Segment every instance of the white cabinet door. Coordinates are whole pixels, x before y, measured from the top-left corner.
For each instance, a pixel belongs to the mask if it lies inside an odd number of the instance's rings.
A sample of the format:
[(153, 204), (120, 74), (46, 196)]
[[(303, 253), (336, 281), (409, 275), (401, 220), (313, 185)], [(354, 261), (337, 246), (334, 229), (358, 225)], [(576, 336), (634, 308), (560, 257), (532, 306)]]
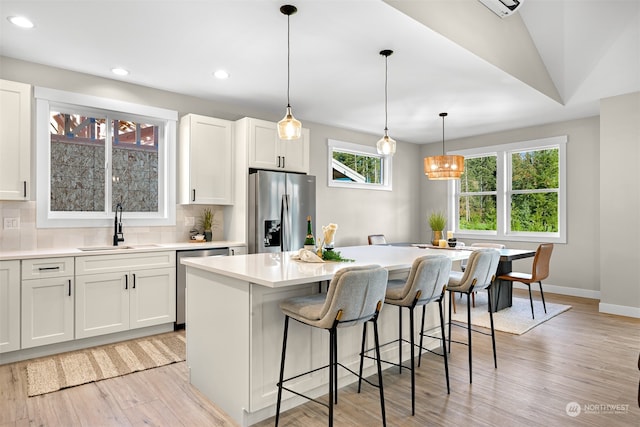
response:
[(31, 86), (26, 84), (8, 81), (0, 79), (0, 200), (29, 200), (30, 194), (31, 110)]
[(77, 289), (76, 302), (76, 338), (83, 338), (129, 330), (129, 289), (132, 284), (126, 271), (110, 273), (76, 276)]
[(280, 155), (282, 156), (283, 170), (304, 173), (309, 173), (309, 130), (303, 128), (301, 138), (297, 140), (280, 140)]
[(309, 173), (309, 129), (303, 129), (301, 139), (291, 141), (281, 140), (278, 136), (276, 123), (250, 118), (246, 118), (248, 128), (248, 162), (250, 168), (265, 169)]
[(20, 296), (21, 292), (20, 287), (20, 261), (15, 260), (9, 261), (0, 261), (0, 353), (14, 351), (20, 349)]
[(21, 304), (22, 314), (22, 323), (21, 332), (23, 349), (38, 346), (62, 342), (74, 339), (74, 280), (72, 276), (46, 278), (27, 280), (22, 280), (22, 300)]
[(136, 271), (131, 273), (131, 279), (132, 285), (130, 289), (130, 327), (131, 329), (174, 322), (176, 317), (176, 285), (175, 268), (163, 268), (165, 269), (145, 270)]
[(233, 204), (233, 178), (234, 172), (233, 123), (225, 120), (192, 114), (188, 114), (180, 120), (179, 177), (179, 196), (181, 204), (204, 204), (227, 205)]

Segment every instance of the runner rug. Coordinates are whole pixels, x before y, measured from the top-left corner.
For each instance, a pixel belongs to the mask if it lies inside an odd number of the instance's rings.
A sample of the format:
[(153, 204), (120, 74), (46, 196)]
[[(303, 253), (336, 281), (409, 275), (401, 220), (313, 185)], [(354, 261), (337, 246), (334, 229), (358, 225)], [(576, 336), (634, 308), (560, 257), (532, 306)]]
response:
[(186, 346), (184, 332), (180, 331), (136, 339), (128, 341), (96, 347), (40, 358), (27, 362), (26, 366), (28, 389), (28, 396), (34, 396), (51, 392), (66, 388), (166, 365), (185, 360)]
[[(494, 313), (494, 329), (500, 331), (520, 335), (558, 315), (570, 309), (571, 306), (546, 302), (547, 313), (545, 313), (540, 298), (536, 299), (534, 294), (534, 307), (535, 319), (532, 319), (530, 301), (528, 299), (513, 297), (512, 302), (512, 306)], [(490, 319), (488, 311), (487, 292), (477, 292), (475, 298), (476, 306), (471, 308), (471, 321), (472, 325), (478, 326), (490, 329)], [(466, 295), (461, 298), (456, 293), (456, 313), (452, 315), (453, 320), (464, 322), (466, 325), (467, 317)]]

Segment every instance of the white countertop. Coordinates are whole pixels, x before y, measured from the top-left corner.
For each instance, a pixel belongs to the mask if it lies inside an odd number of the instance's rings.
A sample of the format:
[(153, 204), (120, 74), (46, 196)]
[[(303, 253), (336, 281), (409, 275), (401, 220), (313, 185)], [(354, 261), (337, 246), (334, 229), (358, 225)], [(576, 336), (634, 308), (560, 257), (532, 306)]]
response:
[(374, 264), (380, 265), (389, 271), (409, 269), (415, 258), (426, 255), (446, 255), (454, 261), (468, 258), (471, 251), (453, 250), (444, 250), (413, 247), (383, 246), (373, 245), (336, 248), (341, 254), (343, 258), (354, 259), (356, 262), (337, 262), (309, 263), (291, 259), (298, 251), (241, 255), (231, 257), (217, 258), (211, 257), (182, 259), (182, 263), (187, 266), (214, 273), (273, 288), (313, 282), (318, 281), (330, 280), (338, 269), (350, 266)]
[(3, 250), (0, 254), (0, 260), (13, 260), (54, 257), (77, 256), (103, 255), (110, 254), (119, 254), (135, 252), (147, 252), (173, 250), (183, 250), (206, 249), (221, 248), (239, 246), (244, 246), (245, 242), (227, 241), (216, 241), (200, 243), (183, 242), (173, 243), (132, 243), (130, 244), (125, 241), (119, 247), (107, 246), (91, 246), (82, 248), (54, 248), (27, 250), (20, 251), (18, 250)]

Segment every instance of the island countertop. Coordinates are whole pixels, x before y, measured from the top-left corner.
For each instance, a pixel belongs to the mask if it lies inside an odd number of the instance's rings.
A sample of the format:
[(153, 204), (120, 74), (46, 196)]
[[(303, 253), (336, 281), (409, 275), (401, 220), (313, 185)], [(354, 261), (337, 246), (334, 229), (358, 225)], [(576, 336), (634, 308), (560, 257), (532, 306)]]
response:
[(186, 266), (268, 287), (275, 288), (320, 281), (330, 280), (339, 269), (346, 267), (373, 264), (380, 265), (389, 271), (406, 270), (410, 268), (414, 260), (418, 257), (428, 255), (446, 255), (454, 261), (468, 258), (470, 251), (454, 250), (446, 250), (412, 247), (405, 247), (377, 245), (335, 248), (343, 258), (355, 260), (352, 262), (334, 262), (310, 263), (292, 259), (298, 251), (241, 255), (230, 257), (217, 257), (191, 258), (183, 259), (182, 263)]

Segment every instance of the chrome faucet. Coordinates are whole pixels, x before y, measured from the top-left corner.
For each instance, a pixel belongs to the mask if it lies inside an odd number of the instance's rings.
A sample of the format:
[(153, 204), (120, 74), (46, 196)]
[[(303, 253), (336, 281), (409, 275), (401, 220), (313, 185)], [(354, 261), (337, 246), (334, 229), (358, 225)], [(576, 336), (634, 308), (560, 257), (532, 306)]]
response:
[[(123, 207), (119, 202), (116, 206), (115, 212), (114, 227), (113, 246), (118, 246), (118, 242), (124, 242), (124, 237), (122, 229), (122, 219)], [(118, 222), (118, 210), (120, 210), (120, 218)]]

